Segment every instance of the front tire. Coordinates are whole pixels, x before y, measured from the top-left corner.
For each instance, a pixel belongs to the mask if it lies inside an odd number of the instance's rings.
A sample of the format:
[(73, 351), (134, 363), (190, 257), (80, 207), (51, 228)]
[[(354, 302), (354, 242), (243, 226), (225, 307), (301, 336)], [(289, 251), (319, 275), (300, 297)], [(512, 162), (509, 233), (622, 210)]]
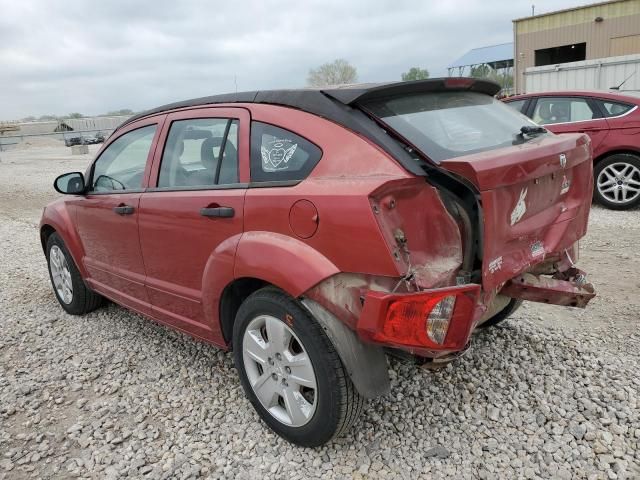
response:
[(594, 199), (600, 204), (607, 208), (617, 210), (627, 210), (640, 204), (640, 157), (632, 154), (613, 154), (597, 163), (594, 169)]
[(73, 315), (83, 315), (96, 309), (103, 303), (103, 297), (90, 290), (84, 282), (79, 271), (60, 236), (56, 233), (52, 233), (47, 240), (46, 255), (51, 283), (57, 299), (66, 312)]
[(250, 295), (241, 306), (236, 317), (233, 334), (234, 359), (245, 393), (264, 422), (276, 433), (288, 441), (302, 447), (317, 447), (340, 435), (351, 427), (359, 415), (364, 405), (364, 399), (356, 390), (333, 345), (317, 321), (295, 300), (276, 288), (267, 287)]

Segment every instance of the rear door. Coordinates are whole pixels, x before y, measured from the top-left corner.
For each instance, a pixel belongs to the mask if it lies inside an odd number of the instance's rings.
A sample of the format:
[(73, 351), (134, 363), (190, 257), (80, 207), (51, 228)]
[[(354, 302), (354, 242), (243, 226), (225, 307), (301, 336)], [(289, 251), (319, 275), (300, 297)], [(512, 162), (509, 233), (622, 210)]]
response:
[(218, 323), (218, 303), (220, 291), (210, 283), (214, 278), (224, 285), (233, 279), (233, 253), (243, 230), (243, 208), (249, 173), (249, 131), (250, 117), (247, 110), (239, 108), (207, 108), (168, 114), (160, 139), (163, 149), (158, 149), (151, 174), (150, 186), (141, 197), (139, 218), (141, 248), (147, 275), (146, 284), (155, 317), (198, 336), (216, 341), (221, 339)]
[(597, 105), (595, 100), (585, 97), (562, 96), (537, 97), (534, 105), (530, 108), (532, 121), (544, 126), (555, 133), (585, 133), (590, 137), (595, 156), (598, 156), (599, 149), (609, 132), (609, 126), (607, 120), (603, 117), (600, 109)]

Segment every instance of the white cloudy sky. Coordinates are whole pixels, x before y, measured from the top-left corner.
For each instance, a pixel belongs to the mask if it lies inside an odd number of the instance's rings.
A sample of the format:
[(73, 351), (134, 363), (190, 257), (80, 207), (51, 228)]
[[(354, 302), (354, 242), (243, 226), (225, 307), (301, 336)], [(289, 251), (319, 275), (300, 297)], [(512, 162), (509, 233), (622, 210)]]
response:
[[(293, 0), (271, 1), (245, 0), (220, 1), (192, 0), (104, 0), (100, 1), (0, 0), (0, 119), (17, 119), (28, 115), (61, 114), (72, 112), (95, 114), (122, 108), (139, 110), (186, 98), (235, 91), (234, 76), (239, 90), (304, 87), (309, 68), (343, 57), (357, 67), (360, 81), (398, 80), (402, 72), (415, 65), (429, 69), (433, 76), (446, 74), (446, 66), (471, 48), (512, 41), (512, 19), (530, 15), (532, 0), (387, 0)], [(584, 4), (586, 0), (534, 0), (537, 13)]]

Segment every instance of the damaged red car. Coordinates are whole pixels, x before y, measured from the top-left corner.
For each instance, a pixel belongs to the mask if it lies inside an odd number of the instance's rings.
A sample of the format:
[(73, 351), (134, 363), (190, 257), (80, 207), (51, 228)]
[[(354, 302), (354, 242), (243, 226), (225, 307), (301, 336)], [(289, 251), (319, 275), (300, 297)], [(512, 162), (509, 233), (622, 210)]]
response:
[(55, 295), (66, 312), (81, 316), (99, 307), (105, 298), (225, 349), (231, 351), (246, 395), (266, 424), (289, 441), (305, 446), (319, 446), (351, 427), (367, 399), (385, 394), (390, 388), (386, 356), (394, 355), (426, 365), (450, 361), (468, 348), (475, 328), (498, 324), (525, 300), (583, 308), (595, 293), (578, 267), (578, 242), (586, 233), (593, 183), (590, 139), (584, 134), (554, 135), (494, 98), (498, 85), (465, 77), (311, 90), (258, 91), (208, 97), (162, 106), (129, 119), (111, 135), (86, 172), (72, 172), (56, 178), (55, 189), (66, 195), (45, 208), (39, 230)]

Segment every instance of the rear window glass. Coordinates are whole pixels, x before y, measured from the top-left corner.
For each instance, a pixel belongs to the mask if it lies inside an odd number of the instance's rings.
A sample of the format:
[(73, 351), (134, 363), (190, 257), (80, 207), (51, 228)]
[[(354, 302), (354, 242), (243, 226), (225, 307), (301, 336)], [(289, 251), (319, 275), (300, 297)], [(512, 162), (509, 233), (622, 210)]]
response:
[(251, 133), (251, 178), (252, 182), (301, 180), (306, 178), (321, 158), (322, 152), (319, 147), (302, 137), (288, 130), (261, 122), (252, 122)]
[(480, 93), (455, 91), (449, 92), (425, 93), (372, 101), (362, 106), (409, 141), (434, 162), (511, 145), (518, 141), (518, 135), (522, 126), (534, 124), (525, 116), (490, 96)]
[(602, 105), (604, 106), (605, 113), (607, 117), (613, 117), (625, 114), (635, 106), (633, 105), (624, 103), (607, 101), (602, 101)]

